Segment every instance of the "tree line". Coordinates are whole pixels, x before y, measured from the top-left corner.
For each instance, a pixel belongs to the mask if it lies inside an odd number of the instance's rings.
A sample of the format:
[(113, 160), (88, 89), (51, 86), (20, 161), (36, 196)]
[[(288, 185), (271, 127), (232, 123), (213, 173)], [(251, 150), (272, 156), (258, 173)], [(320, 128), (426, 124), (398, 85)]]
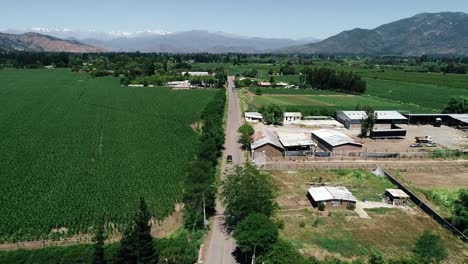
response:
[(184, 193), (183, 198), (184, 206), (184, 220), (185, 226), (190, 230), (204, 228), (204, 206), (208, 216), (213, 214), (215, 207), (216, 185), (216, 170), (218, 159), (222, 154), (221, 150), (224, 143), (225, 135), (223, 127), (223, 119), (226, 100), (225, 91), (220, 89), (215, 97), (206, 107), (202, 114), (200, 142), (200, 146), (197, 154), (193, 161), (190, 165), (184, 183)]
[(329, 90), (353, 94), (361, 94), (365, 93), (366, 89), (366, 82), (358, 74), (351, 72), (339, 71), (329, 68), (321, 67), (323, 68), (305, 68), (300, 76), (300, 85), (302, 88), (311, 87), (317, 89), (325, 90)]

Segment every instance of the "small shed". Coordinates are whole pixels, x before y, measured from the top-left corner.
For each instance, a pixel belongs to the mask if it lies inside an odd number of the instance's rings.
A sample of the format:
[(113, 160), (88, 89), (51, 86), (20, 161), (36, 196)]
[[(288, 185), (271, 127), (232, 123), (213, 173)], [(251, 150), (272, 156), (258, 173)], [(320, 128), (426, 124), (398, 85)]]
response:
[(299, 112), (285, 112), (284, 115), (283, 124), (289, 124), (295, 121), (300, 121), (302, 117), (302, 114)]
[(385, 196), (386, 201), (391, 204), (398, 206), (400, 206), (407, 205), (408, 199), (409, 201), (410, 196), (400, 189), (386, 189)]
[(257, 112), (245, 112), (244, 114), (245, 120), (246, 122), (251, 123), (257, 123), (262, 121), (263, 119), (263, 115)]
[(319, 204), (323, 204), (327, 207), (338, 208), (353, 208), (356, 204), (357, 200), (347, 188), (342, 186), (335, 187), (329, 186), (321, 186), (319, 187), (310, 187), (308, 190), (308, 197), (314, 207), (318, 207)]

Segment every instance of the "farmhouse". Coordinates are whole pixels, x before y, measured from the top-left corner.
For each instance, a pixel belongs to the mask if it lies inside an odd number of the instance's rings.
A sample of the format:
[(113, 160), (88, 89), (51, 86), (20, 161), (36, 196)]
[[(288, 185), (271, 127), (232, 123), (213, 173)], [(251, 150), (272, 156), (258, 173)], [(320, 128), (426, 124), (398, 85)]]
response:
[(317, 145), (311, 138), (310, 134), (302, 133), (278, 132), (277, 131), (278, 138), (283, 147), (285, 151), (285, 156), (300, 156), (310, 154), (314, 151)]
[(322, 186), (318, 187), (310, 187), (308, 190), (308, 197), (315, 208), (320, 204), (324, 204), (325, 207), (346, 208), (351, 208), (355, 206), (357, 200), (347, 188), (340, 186), (336, 187), (326, 186)]
[(278, 138), (272, 131), (266, 130), (265, 129), (263, 137), (253, 142), (251, 145), (252, 156), (255, 156), (255, 153), (262, 153), (267, 157), (276, 157), (283, 156), (284, 149), (280, 142), (279, 142)]
[(244, 114), (245, 120), (246, 122), (251, 123), (257, 123), (262, 121), (263, 119), (263, 115), (257, 112), (245, 112)]
[(403, 191), (399, 189), (386, 189), (385, 196), (385, 200), (389, 203), (393, 204), (394, 205), (406, 205), (408, 201), (409, 197), (410, 196)]
[[(377, 129), (389, 129), (393, 123), (393, 125), (402, 124), (408, 124), (408, 119), (396, 111), (375, 111), (377, 118), (376, 123), (374, 127)], [(364, 111), (337, 111), (336, 116), (338, 121), (342, 123), (346, 128), (351, 129), (359, 129), (361, 125), (362, 120), (367, 117), (366, 112)]]
[(213, 74), (209, 72), (182, 72), (182, 76), (186, 76), (187, 75), (191, 76), (204, 77), (212, 76)]
[(353, 139), (346, 135), (340, 132), (333, 130), (325, 129), (321, 129), (312, 132), (312, 139), (316, 141), (319, 147), (324, 150), (332, 152), (337, 151), (360, 151), (362, 148), (362, 144), (354, 141)]
[(283, 124), (290, 124), (295, 121), (300, 121), (302, 117), (302, 114), (299, 112), (285, 112), (284, 115)]

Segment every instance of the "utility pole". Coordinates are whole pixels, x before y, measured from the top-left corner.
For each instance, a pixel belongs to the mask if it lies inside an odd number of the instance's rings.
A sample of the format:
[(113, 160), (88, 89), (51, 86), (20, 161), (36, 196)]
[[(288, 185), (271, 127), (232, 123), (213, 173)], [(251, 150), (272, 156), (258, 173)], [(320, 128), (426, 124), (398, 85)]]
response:
[(251, 264), (255, 264), (256, 252), (256, 245), (254, 245), (254, 251), (252, 259)]
[(206, 218), (206, 213), (205, 202), (204, 191), (203, 194), (203, 218), (204, 228), (205, 226), (205, 229), (208, 224), (208, 220)]

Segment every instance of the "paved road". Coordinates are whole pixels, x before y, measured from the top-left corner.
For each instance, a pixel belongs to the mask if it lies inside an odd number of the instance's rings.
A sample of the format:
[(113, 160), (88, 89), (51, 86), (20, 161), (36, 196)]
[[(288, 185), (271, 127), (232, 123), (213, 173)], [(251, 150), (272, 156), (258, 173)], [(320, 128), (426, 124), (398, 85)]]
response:
[[(238, 142), (239, 136), (237, 130), (242, 124), (241, 110), (239, 104), (238, 96), (236, 91), (232, 91), (232, 87), (234, 86), (234, 76), (228, 76), (228, 116), (226, 126), (226, 131), (225, 150), (223, 155), (222, 168), (223, 173), (226, 169), (231, 169), (234, 165), (239, 165), (243, 163), (244, 159), (240, 144)], [(217, 199), (216, 208), (216, 214), (210, 237), (206, 242), (204, 263), (211, 264), (233, 264), (237, 263), (231, 253), (235, 250), (236, 247), (235, 242), (232, 237), (226, 234), (222, 226), (224, 221), (224, 209), (221, 202)], [(227, 164), (226, 159), (227, 155), (232, 155), (233, 160), (232, 164)], [(224, 173), (221, 177), (225, 177)]]

